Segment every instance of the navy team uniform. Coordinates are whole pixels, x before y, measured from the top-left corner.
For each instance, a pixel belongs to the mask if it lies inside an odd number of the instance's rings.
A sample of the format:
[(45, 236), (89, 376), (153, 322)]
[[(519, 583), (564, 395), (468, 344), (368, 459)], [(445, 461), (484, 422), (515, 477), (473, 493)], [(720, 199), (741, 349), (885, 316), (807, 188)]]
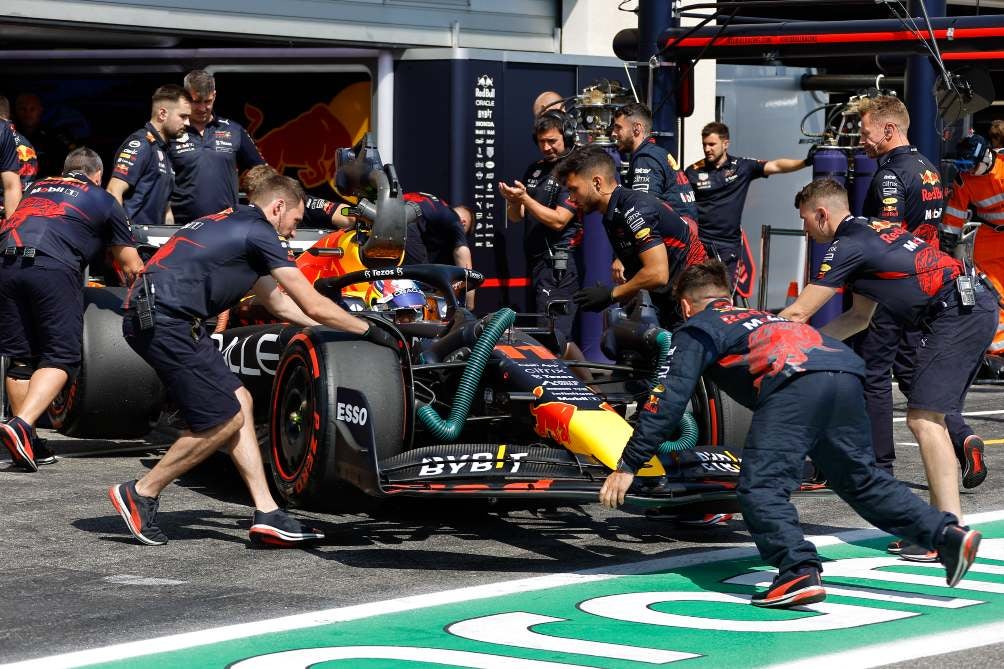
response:
[(295, 267), (292, 251), (258, 208), (244, 205), (190, 222), (173, 235), (146, 264), (144, 274), (154, 291), (154, 328), (141, 331), (132, 301), (143, 280), (138, 278), (130, 290), (122, 331), (131, 347), (154, 368), (192, 431), (202, 432), (225, 422), (238, 413), (241, 407), (234, 393), (242, 384), (231, 371), (203, 325), (206, 318), (220, 313), (239, 301), (259, 278), (280, 267)]
[(130, 189), (123, 198), (123, 206), (134, 225), (164, 225), (171, 195), (174, 188), (174, 170), (168, 157), (169, 145), (149, 122), (144, 127), (131, 134), (118, 149), (112, 175), (128, 184)]
[(549, 208), (563, 208), (573, 213), (572, 218), (562, 230), (556, 231), (542, 224), (527, 212), (524, 218), (524, 251), (526, 255), (532, 295), (528, 300), (528, 304), (534, 304), (537, 312), (546, 313), (548, 303), (557, 300), (568, 300), (568, 313), (557, 316), (554, 321), (555, 330), (563, 335), (566, 340), (571, 340), (576, 307), (571, 298), (581, 285), (575, 251), (581, 242), (582, 226), (577, 209), (571, 202), (567, 191), (554, 174), (556, 163), (539, 160), (529, 166), (521, 180), (531, 198)]
[(710, 256), (718, 257), (726, 266), (730, 280), (734, 283), (737, 265), (742, 255), (742, 232), (741, 219), (749, 186), (754, 179), (769, 177), (764, 172), (765, 161), (741, 157), (728, 156), (720, 168), (701, 160), (689, 166), (685, 172), (693, 188), (697, 203), (700, 238)]
[(979, 282), (976, 286), (976, 306), (968, 308), (960, 304), (954, 281), (963, 270), (958, 262), (897, 225), (883, 220), (849, 216), (837, 227), (835, 236), (812, 283), (834, 289), (850, 283), (850, 289), (878, 303), (900, 327), (915, 329), (918, 333), (915, 345), (904, 359), (904, 380), (900, 387), (908, 399), (908, 407), (946, 414), (958, 414), (963, 407), (965, 396), (979, 368), (983, 354), (996, 332), (997, 306), (994, 296)]
[[(0, 172), (8, 172), (19, 173), (20, 167), (18, 156), (18, 144), (12, 124), (6, 122), (0, 121)], [(3, 199), (3, 191), (0, 187), (0, 205), (2, 205)], [(22, 180), (22, 191), (24, 189)]]
[(406, 239), (404, 265), (427, 263), (454, 265), (454, 252), (457, 248), (469, 245), (459, 217), (446, 201), (426, 193), (405, 193), (402, 199), (418, 210), (418, 218), (408, 226)]
[(265, 162), (249, 134), (240, 124), (230, 120), (214, 116), (200, 134), (193, 128), (169, 144), (169, 156), (175, 172), (175, 187), (171, 200), (172, 211), (176, 222), (181, 224), (236, 206), (238, 202), (238, 168), (242, 171)]
[(25, 194), (17, 210), (0, 229), (0, 323), (0, 353), (14, 359), (31, 360), (35, 368), (52, 367), (62, 369), (72, 376), (81, 359), (83, 270), (103, 246), (135, 246), (127, 215), (113, 197), (81, 173), (71, 172), (66, 175), (39, 180)]
[(649, 194), (619, 186), (612, 193), (603, 222), (615, 254), (624, 266), (625, 278), (630, 279), (643, 267), (640, 254), (661, 244), (666, 247), (669, 266), (669, 279), (665, 287), (649, 291), (654, 303), (658, 308), (660, 322), (665, 328), (672, 329), (681, 319), (676, 302), (671, 295), (672, 286), (687, 267), (702, 262), (706, 259), (705, 249), (698, 238), (695, 222), (684, 219), (665, 202)]
[[(902, 146), (889, 151), (878, 159), (878, 169), (872, 180), (864, 203), (863, 214), (868, 217), (883, 219), (904, 228), (937, 249), (938, 245), (938, 227), (941, 220), (945, 195), (938, 169), (912, 146)], [(867, 331), (856, 341), (855, 348), (866, 364), (865, 394), (872, 430), (872, 439), (879, 465), (892, 470), (895, 459), (892, 417), (892, 393), (889, 376), (891, 371), (900, 384), (901, 390), (910, 386), (911, 357), (922, 335), (916, 328), (905, 326), (881, 303), (877, 308)], [(961, 444), (973, 432), (958, 413), (952, 412), (945, 417), (953, 443), (961, 456)]]
[(674, 158), (651, 137), (631, 154), (628, 166), (622, 182), (624, 186), (631, 189), (649, 193), (668, 203), (679, 215), (698, 221), (698, 213), (695, 194), (688, 178), (680, 169)]
[(738, 495), (743, 516), (763, 559), (783, 575), (809, 567), (823, 569), (815, 547), (805, 539), (789, 496), (800, 486), (806, 454), (826, 472), (829, 486), (870, 524), (929, 548), (935, 545), (947, 524), (958, 522), (954, 515), (934, 510), (889, 474), (875, 466), (862, 394), (863, 363), (848, 347), (805, 324), (793, 323), (770, 313), (735, 307), (723, 298), (687, 320), (673, 336), (669, 372), (662, 385), (656, 386), (640, 414), (635, 431), (627, 445), (618, 469), (634, 473), (655, 454), (659, 445), (678, 423), (703, 372), (707, 374), (725, 393), (755, 412), (742, 455)]
[(304, 215), (300, 226), (306, 228), (329, 229), (333, 227), (332, 217), (338, 209), (338, 203), (314, 196), (307, 196), (304, 209)]

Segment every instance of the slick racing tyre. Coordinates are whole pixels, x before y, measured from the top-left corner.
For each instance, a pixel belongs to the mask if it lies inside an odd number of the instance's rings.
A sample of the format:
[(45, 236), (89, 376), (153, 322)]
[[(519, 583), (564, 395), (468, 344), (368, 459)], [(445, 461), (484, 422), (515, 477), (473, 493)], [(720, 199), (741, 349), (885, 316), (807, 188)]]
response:
[(363, 490), (375, 489), (375, 456), (380, 460), (400, 453), (404, 447), (407, 393), (401, 363), (394, 350), (359, 339), (351, 339), (326, 328), (314, 327), (296, 335), (286, 348), (277, 368), (270, 404), (270, 426), (267, 457), (275, 486), (288, 505), (312, 509), (336, 509), (347, 492), (346, 481)]
[(152, 368), (128, 346), (122, 334), (122, 305), (126, 292), (126, 288), (104, 288), (86, 287), (84, 291), (84, 309), (81, 365), (75, 377), (60, 393), (49, 407), (48, 414), (53, 427), (64, 435), (81, 438), (137, 438), (146, 435), (158, 418), (163, 399), (163, 387)]
[(699, 426), (699, 444), (725, 446), (736, 455), (740, 453), (751, 425), (752, 412), (721, 391), (715, 384), (706, 377), (702, 377), (692, 399), (693, 412)]

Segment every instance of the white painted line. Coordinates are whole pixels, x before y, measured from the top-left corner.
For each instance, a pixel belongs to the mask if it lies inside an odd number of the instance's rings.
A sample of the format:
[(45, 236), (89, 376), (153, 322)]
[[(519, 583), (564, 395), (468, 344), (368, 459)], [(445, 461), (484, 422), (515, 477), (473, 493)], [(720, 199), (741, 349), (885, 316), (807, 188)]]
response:
[[(225, 641), (361, 619), (386, 614), (577, 584), (602, 581), (623, 576), (651, 573), (756, 555), (756, 549), (748, 542), (739, 547), (692, 553), (678, 557), (658, 558), (565, 574), (557, 574), (463, 588), (345, 607), (324, 610), (243, 624), (208, 629), (1, 665), (0, 669), (66, 669), (218, 643)], [(818, 548), (864, 540), (886, 535), (877, 529), (857, 529), (831, 536), (808, 537)], [(990, 636), (972, 637), (969, 629), (954, 633), (965, 639), (966, 647), (999, 643), (999, 638)], [(972, 524), (1004, 520), (1004, 510), (969, 515), (966, 520)], [(922, 655), (903, 655), (905, 659)], [(923, 643), (924, 649), (930, 648), (930, 644)], [(822, 667), (814, 662), (813, 669)], [(903, 641), (903, 647), (907, 648), (908, 641)]]
[[(1004, 414), (1004, 410), (982, 410), (978, 411), (964, 412), (961, 414), (963, 417), (974, 416), (982, 416), (991, 415)], [(903, 417), (898, 417), (893, 419), (893, 422), (905, 422), (907, 418)]]
[(188, 582), (185, 581), (162, 578), (148, 577), (126, 574), (107, 576), (103, 580), (110, 583), (125, 585), (150, 586), (182, 585)]

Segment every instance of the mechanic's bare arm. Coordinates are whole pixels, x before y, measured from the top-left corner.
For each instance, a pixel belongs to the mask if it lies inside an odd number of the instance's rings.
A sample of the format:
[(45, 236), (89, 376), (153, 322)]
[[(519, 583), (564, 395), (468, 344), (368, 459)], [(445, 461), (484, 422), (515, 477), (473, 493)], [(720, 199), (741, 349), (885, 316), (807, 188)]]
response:
[(124, 196), (130, 187), (128, 183), (123, 180), (116, 177), (112, 177), (107, 185), (106, 190), (118, 201), (119, 205), (124, 205)]
[[(455, 248), (453, 254), (455, 265), (466, 269), (472, 269), (472, 258), (469, 246), (462, 245)], [(466, 291), (465, 300), (466, 309), (473, 310), (475, 301), (475, 290)]]
[(342, 210), (346, 205), (337, 205), (331, 217), (332, 224), (335, 228), (342, 229), (346, 229), (352, 227), (355, 223), (355, 218), (353, 217), (346, 216), (342, 214)]
[(523, 209), (531, 215), (547, 228), (557, 231), (564, 229), (573, 218), (575, 213), (563, 207), (559, 207), (551, 208), (538, 202), (531, 197), (525, 191), (521, 199)]
[(350, 314), (332, 301), (318, 293), (298, 268), (292, 267), (283, 267), (271, 270), (271, 275), (286, 292), (286, 293), (308, 317), (320, 323), (339, 330), (355, 334), (364, 334), (369, 328), (369, 323)]
[(867, 328), (876, 308), (876, 302), (855, 292), (851, 309), (843, 313), (820, 329), (823, 333), (838, 339), (843, 340)]
[(5, 217), (9, 218), (14, 213), (22, 198), (22, 191), (20, 178), (16, 172), (10, 171), (5, 171), (0, 174), (3, 184)]
[(799, 295), (795, 302), (781, 311), (779, 315), (794, 322), (805, 323), (825, 304), (836, 294), (836, 289), (809, 283)]
[(135, 247), (129, 246), (111, 246), (110, 251), (114, 260), (121, 268), (126, 280), (126, 285), (131, 285), (136, 276), (143, 270), (144, 264)]
[(525, 193), (525, 187), (520, 181), (515, 181), (513, 186), (509, 186), (503, 182), (499, 182), (499, 192), (507, 200), (507, 206), (506, 210), (507, 218), (510, 222), (517, 222), (521, 221), (524, 215), (524, 209), (521, 200), (522, 193)]
[(614, 284), (623, 284), (625, 281), (624, 268), (623, 264), (618, 257), (614, 259), (611, 265), (611, 277)]
[(804, 159), (784, 158), (779, 158), (768, 161), (764, 164), (764, 174), (769, 176), (774, 174), (794, 172), (807, 166)]
[(623, 302), (633, 297), (639, 290), (659, 288), (666, 285), (669, 279), (669, 271), (668, 256), (664, 245), (660, 244), (642, 252), (639, 256), (643, 266), (628, 282), (615, 286), (611, 292), (613, 300)]
[(175, 223), (172, 209), (169, 203), (165, 215), (165, 222), (164, 220), (165, 225), (174, 225)]
[(300, 308), (293, 299), (280, 289), (275, 279), (271, 276), (259, 277), (253, 288), (255, 294), (258, 300), (267, 308), (269, 312), (282, 321), (305, 327), (319, 324), (306, 315)]

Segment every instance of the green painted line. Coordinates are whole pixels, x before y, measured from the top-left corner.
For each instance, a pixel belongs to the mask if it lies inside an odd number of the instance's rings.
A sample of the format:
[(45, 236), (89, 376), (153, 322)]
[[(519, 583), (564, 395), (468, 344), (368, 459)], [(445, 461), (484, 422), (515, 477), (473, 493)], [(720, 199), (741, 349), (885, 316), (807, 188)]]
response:
[(940, 565), (923, 566), (895, 560), (883, 551), (889, 537), (823, 547), (824, 582), (830, 593), (826, 602), (797, 611), (763, 610), (747, 604), (762, 565), (756, 557), (729, 559), (655, 573), (590, 580), (552, 588), (376, 615), (354, 620), (259, 635), (88, 666), (114, 668), (170, 668), (211, 667), (249, 669), (340, 666), (367, 669), (382, 667), (503, 666), (513, 669), (543, 669), (574, 666), (616, 669), (633, 669), (683, 661), (687, 667), (757, 667), (800, 660), (894, 641), (899, 643), (1004, 621), (1004, 520), (979, 525), (985, 539), (980, 560), (959, 588), (947, 589)]

